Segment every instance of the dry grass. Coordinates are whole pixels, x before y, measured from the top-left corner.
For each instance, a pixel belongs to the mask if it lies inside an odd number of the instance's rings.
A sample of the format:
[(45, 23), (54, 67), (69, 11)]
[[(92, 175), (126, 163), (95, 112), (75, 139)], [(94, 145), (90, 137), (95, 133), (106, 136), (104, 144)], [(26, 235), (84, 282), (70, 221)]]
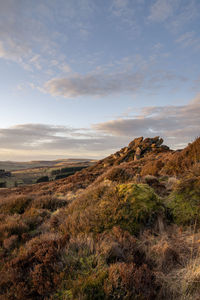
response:
[(199, 266), (200, 260), (200, 233), (194, 233), (194, 230), (190, 229), (186, 231), (182, 232), (179, 227), (173, 225), (167, 228), (166, 232), (160, 235), (153, 235), (147, 231), (142, 234), (139, 241), (139, 249), (145, 252), (146, 258), (152, 263), (157, 284), (162, 286), (155, 299), (185, 300), (192, 299), (198, 300), (200, 291), (200, 270)]

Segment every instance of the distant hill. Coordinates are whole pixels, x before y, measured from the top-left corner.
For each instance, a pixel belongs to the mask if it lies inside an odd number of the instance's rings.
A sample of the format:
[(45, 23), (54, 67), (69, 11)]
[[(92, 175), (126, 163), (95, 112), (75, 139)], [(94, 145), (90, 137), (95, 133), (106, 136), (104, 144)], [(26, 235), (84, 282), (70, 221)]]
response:
[[(133, 300), (173, 300), (178, 299), (199, 300), (200, 288), (200, 137), (184, 149), (175, 151), (164, 145), (161, 137), (147, 138), (139, 137), (130, 142), (128, 146), (95, 163), (90, 161), (91, 165), (63, 179), (0, 190), (0, 255), (1, 259), (0, 276), (0, 289), (3, 299), (51, 299), (112, 300), (116, 299)], [(86, 164), (82, 161), (71, 162), (70, 173), (77, 164)], [(58, 174), (55, 168), (64, 162), (57, 161), (53, 167), (53, 173)]]
[[(75, 173), (75, 172), (92, 165), (96, 162), (94, 160), (84, 159), (62, 159), (64, 160), (44, 161), (17, 162), (12, 162), (8, 161), (6, 162), (0, 162), (0, 168), (3, 172), (0, 175), (0, 186), (3, 187), (8, 187), (8, 188), (32, 184), (40, 182), (51, 181), (60, 178), (65, 178)], [(8, 174), (11, 176), (6, 176)]]
[(0, 161), (0, 169), (4, 169), (8, 171), (15, 171), (20, 170), (33, 168), (48, 167), (56, 167), (60, 165), (65, 166), (65, 165), (74, 164), (80, 164), (89, 163), (94, 161), (96, 160), (88, 159), (61, 159), (59, 160), (46, 161), (44, 160), (23, 162), (5, 161)]

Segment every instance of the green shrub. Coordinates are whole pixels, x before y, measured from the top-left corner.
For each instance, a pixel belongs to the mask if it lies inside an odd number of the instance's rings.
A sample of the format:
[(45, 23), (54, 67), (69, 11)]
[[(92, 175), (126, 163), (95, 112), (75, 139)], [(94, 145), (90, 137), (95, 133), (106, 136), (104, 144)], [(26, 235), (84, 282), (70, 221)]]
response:
[(77, 281), (78, 285), (77, 283), (76, 291), (74, 294), (74, 296), (80, 296), (84, 297), (85, 300), (101, 300), (105, 299), (104, 286), (104, 282), (107, 276), (107, 271), (106, 269), (104, 270), (98, 270), (96, 274), (96, 272), (91, 274), (88, 276), (84, 276)]
[(182, 179), (175, 190), (175, 191), (170, 194), (169, 199), (169, 208), (171, 209), (174, 220), (178, 225), (192, 225), (196, 224), (199, 228), (200, 224), (200, 176), (196, 176), (192, 177), (187, 177)]
[(137, 234), (142, 228), (150, 226), (155, 222), (157, 215), (163, 208), (158, 196), (154, 192), (152, 188), (145, 184), (131, 184), (126, 184), (106, 186), (101, 186), (94, 189), (90, 190), (78, 199), (77, 199), (69, 206), (67, 222), (66, 221), (67, 230), (72, 233), (85, 232), (102, 232), (111, 228), (116, 225), (117, 225), (133, 234)]

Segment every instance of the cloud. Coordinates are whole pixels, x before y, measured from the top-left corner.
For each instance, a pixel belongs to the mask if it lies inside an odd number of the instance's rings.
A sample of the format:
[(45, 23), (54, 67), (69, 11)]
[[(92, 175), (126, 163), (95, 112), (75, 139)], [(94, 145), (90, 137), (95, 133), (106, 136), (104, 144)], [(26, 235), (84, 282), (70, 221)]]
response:
[[(37, 154), (39, 157), (43, 152), (56, 156), (62, 155), (71, 156), (103, 156), (113, 150), (123, 145), (124, 138), (120, 142), (117, 137), (112, 137), (99, 133), (97, 133), (90, 129), (76, 128), (71, 128), (64, 126), (58, 126), (46, 124), (23, 124), (0, 129), (0, 158), (5, 153), (13, 152), (14, 157), (25, 155), (30, 157), (32, 152)], [(14, 153), (16, 150), (17, 154)]]
[(178, 0), (156, 0), (153, 4), (150, 9), (150, 14), (148, 18), (150, 21), (157, 22), (161, 22), (165, 21), (174, 14), (174, 12), (178, 5), (180, 1)]
[[(17, 62), (23, 67), (30, 70), (35, 68), (39, 70), (47, 68), (49, 61), (56, 58), (59, 62), (58, 68), (66, 63), (66, 57), (60, 44), (64, 45), (64, 43), (72, 32), (81, 38), (84, 34), (84, 39), (88, 32), (89, 20), (94, 8), (93, 1), (89, 0), (66, 1), (64, 0), (53, 1), (43, 0), (45, 1), (35, 0), (34, 3), (29, 3), (25, 0), (21, 0), (17, 1), (13, 0), (7, 0), (5, 1), (0, 1), (0, 58)], [(58, 31), (59, 26), (64, 29)]]
[(141, 114), (135, 117), (130, 117), (125, 119), (121, 118), (119, 119), (101, 123), (94, 125), (93, 124), (93, 128), (98, 131), (115, 136), (125, 136), (130, 138), (142, 135), (147, 137), (152, 136), (159, 135), (164, 137), (166, 143), (175, 148), (176, 148), (181, 144), (186, 144), (192, 140), (200, 134), (200, 94), (198, 94), (196, 98), (187, 105), (181, 106), (145, 107), (141, 112)]
[(58, 126), (47, 124), (23, 124), (0, 129), (0, 159), (21, 159), (25, 157), (29, 159), (45, 157), (65, 157), (104, 157), (114, 152), (118, 149), (127, 145), (130, 141), (139, 136), (152, 137), (158, 135), (164, 138), (166, 144), (174, 148), (184, 147), (196, 137), (200, 135), (200, 94), (186, 105), (178, 106), (169, 106), (145, 107), (139, 115), (132, 117), (128, 116), (102, 123), (95, 124), (90, 128), (72, 128), (65, 126)]
[(149, 21), (158, 23), (162, 23), (164, 22), (166, 26), (171, 32), (176, 33), (181, 30), (182, 30), (185, 25), (195, 20), (195, 19), (199, 17), (200, 11), (199, 13), (200, 6), (199, 1), (195, 0), (186, 1), (176, 0), (155, 0), (151, 6), (150, 7), (150, 13), (148, 17)]
[(20, 44), (10, 38), (7, 38), (5, 42), (0, 41), (0, 58), (4, 58), (5, 59), (10, 60), (21, 63), (22, 61), (22, 57), (26, 57), (25, 56), (31, 55), (31, 50), (28, 46), (24, 44)]
[(176, 75), (170, 72), (158, 70), (156, 71), (150, 70), (144, 69), (146, 70), (140, 70), (135, 72), (127, 71), (109, 73), (91, 73), (84, 75), (77, 74), (72, 76), (61, 78), (54, 78), (45, 83), (44, 88), (47, 92), (54, 96), (63, 96), (67, 98), (72, 98), (82, 96), (106, 96), (114, 94), (127, 93), (135, 93), (139, 91), (155, 91), (161, 87), (166, 86), (169, 82), (173, 85), (175, 81), (183, 81), (187, 79), (182, 76)]
[(179, 38), (175, 41), (183, 47), (186, 48), (184, 47), (189, 47), (196, 51), (198, 51), (200, 48), (200, 38), (196, 36), (195, 32), (193, 31), (191, 32), (187, 32), (183, 34), (179, 37), (177, 37)]
[(134, 74), (112, 74), (108, 75), (104, 74), (99, 74), (77, 75), (72, 77), (64, 78), (56, 78), (49, 81), (45, 84), (45, 88), (50, 94), (55, 95), (60, 95), (68, 98), (82, 96), (104, 96), (124, 91), (135, 91), (141, 86), (143, 79), (141, 74), (136, 73)]

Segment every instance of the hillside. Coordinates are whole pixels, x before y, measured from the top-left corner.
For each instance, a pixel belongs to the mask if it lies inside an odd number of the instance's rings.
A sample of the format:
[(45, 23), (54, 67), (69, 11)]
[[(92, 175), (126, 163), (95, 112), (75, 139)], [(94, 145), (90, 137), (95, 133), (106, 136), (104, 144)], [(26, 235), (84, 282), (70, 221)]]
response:
[(199, 250), (200, 230), (200, 137), (182, 150), (173, 151), (163, 144), (163, 140), (158, 137), (145, 139), (141, 137), (134, 140), (126, 147), (67, 178), (39, 184), (0, 190), (0, 240), (1, 272), (0, 281), (1, 299), (9, 300), (38, 299), (97, 299), (128, 299), (132, 300), (175, 299), (199, 299), (200, 289)]
[[(22, 186), (39, 182), (51, 181), (57, 179), (67, 177), (70, 175), (83, 168), (93, 165), (95, 162), (94, 160), (84, 159), (62, 159), (64, 160), (40, 161), (20, 162), (4, 161), (0, 161), (0, 187), (5, 185), (5, 187), (9, 188), (13, 187)], [(5, 176), (1, 175), (1, 170), (5, 175)], [(6, 174), (6, 173), (10, 173), (10, 176), (6, 176)]]

